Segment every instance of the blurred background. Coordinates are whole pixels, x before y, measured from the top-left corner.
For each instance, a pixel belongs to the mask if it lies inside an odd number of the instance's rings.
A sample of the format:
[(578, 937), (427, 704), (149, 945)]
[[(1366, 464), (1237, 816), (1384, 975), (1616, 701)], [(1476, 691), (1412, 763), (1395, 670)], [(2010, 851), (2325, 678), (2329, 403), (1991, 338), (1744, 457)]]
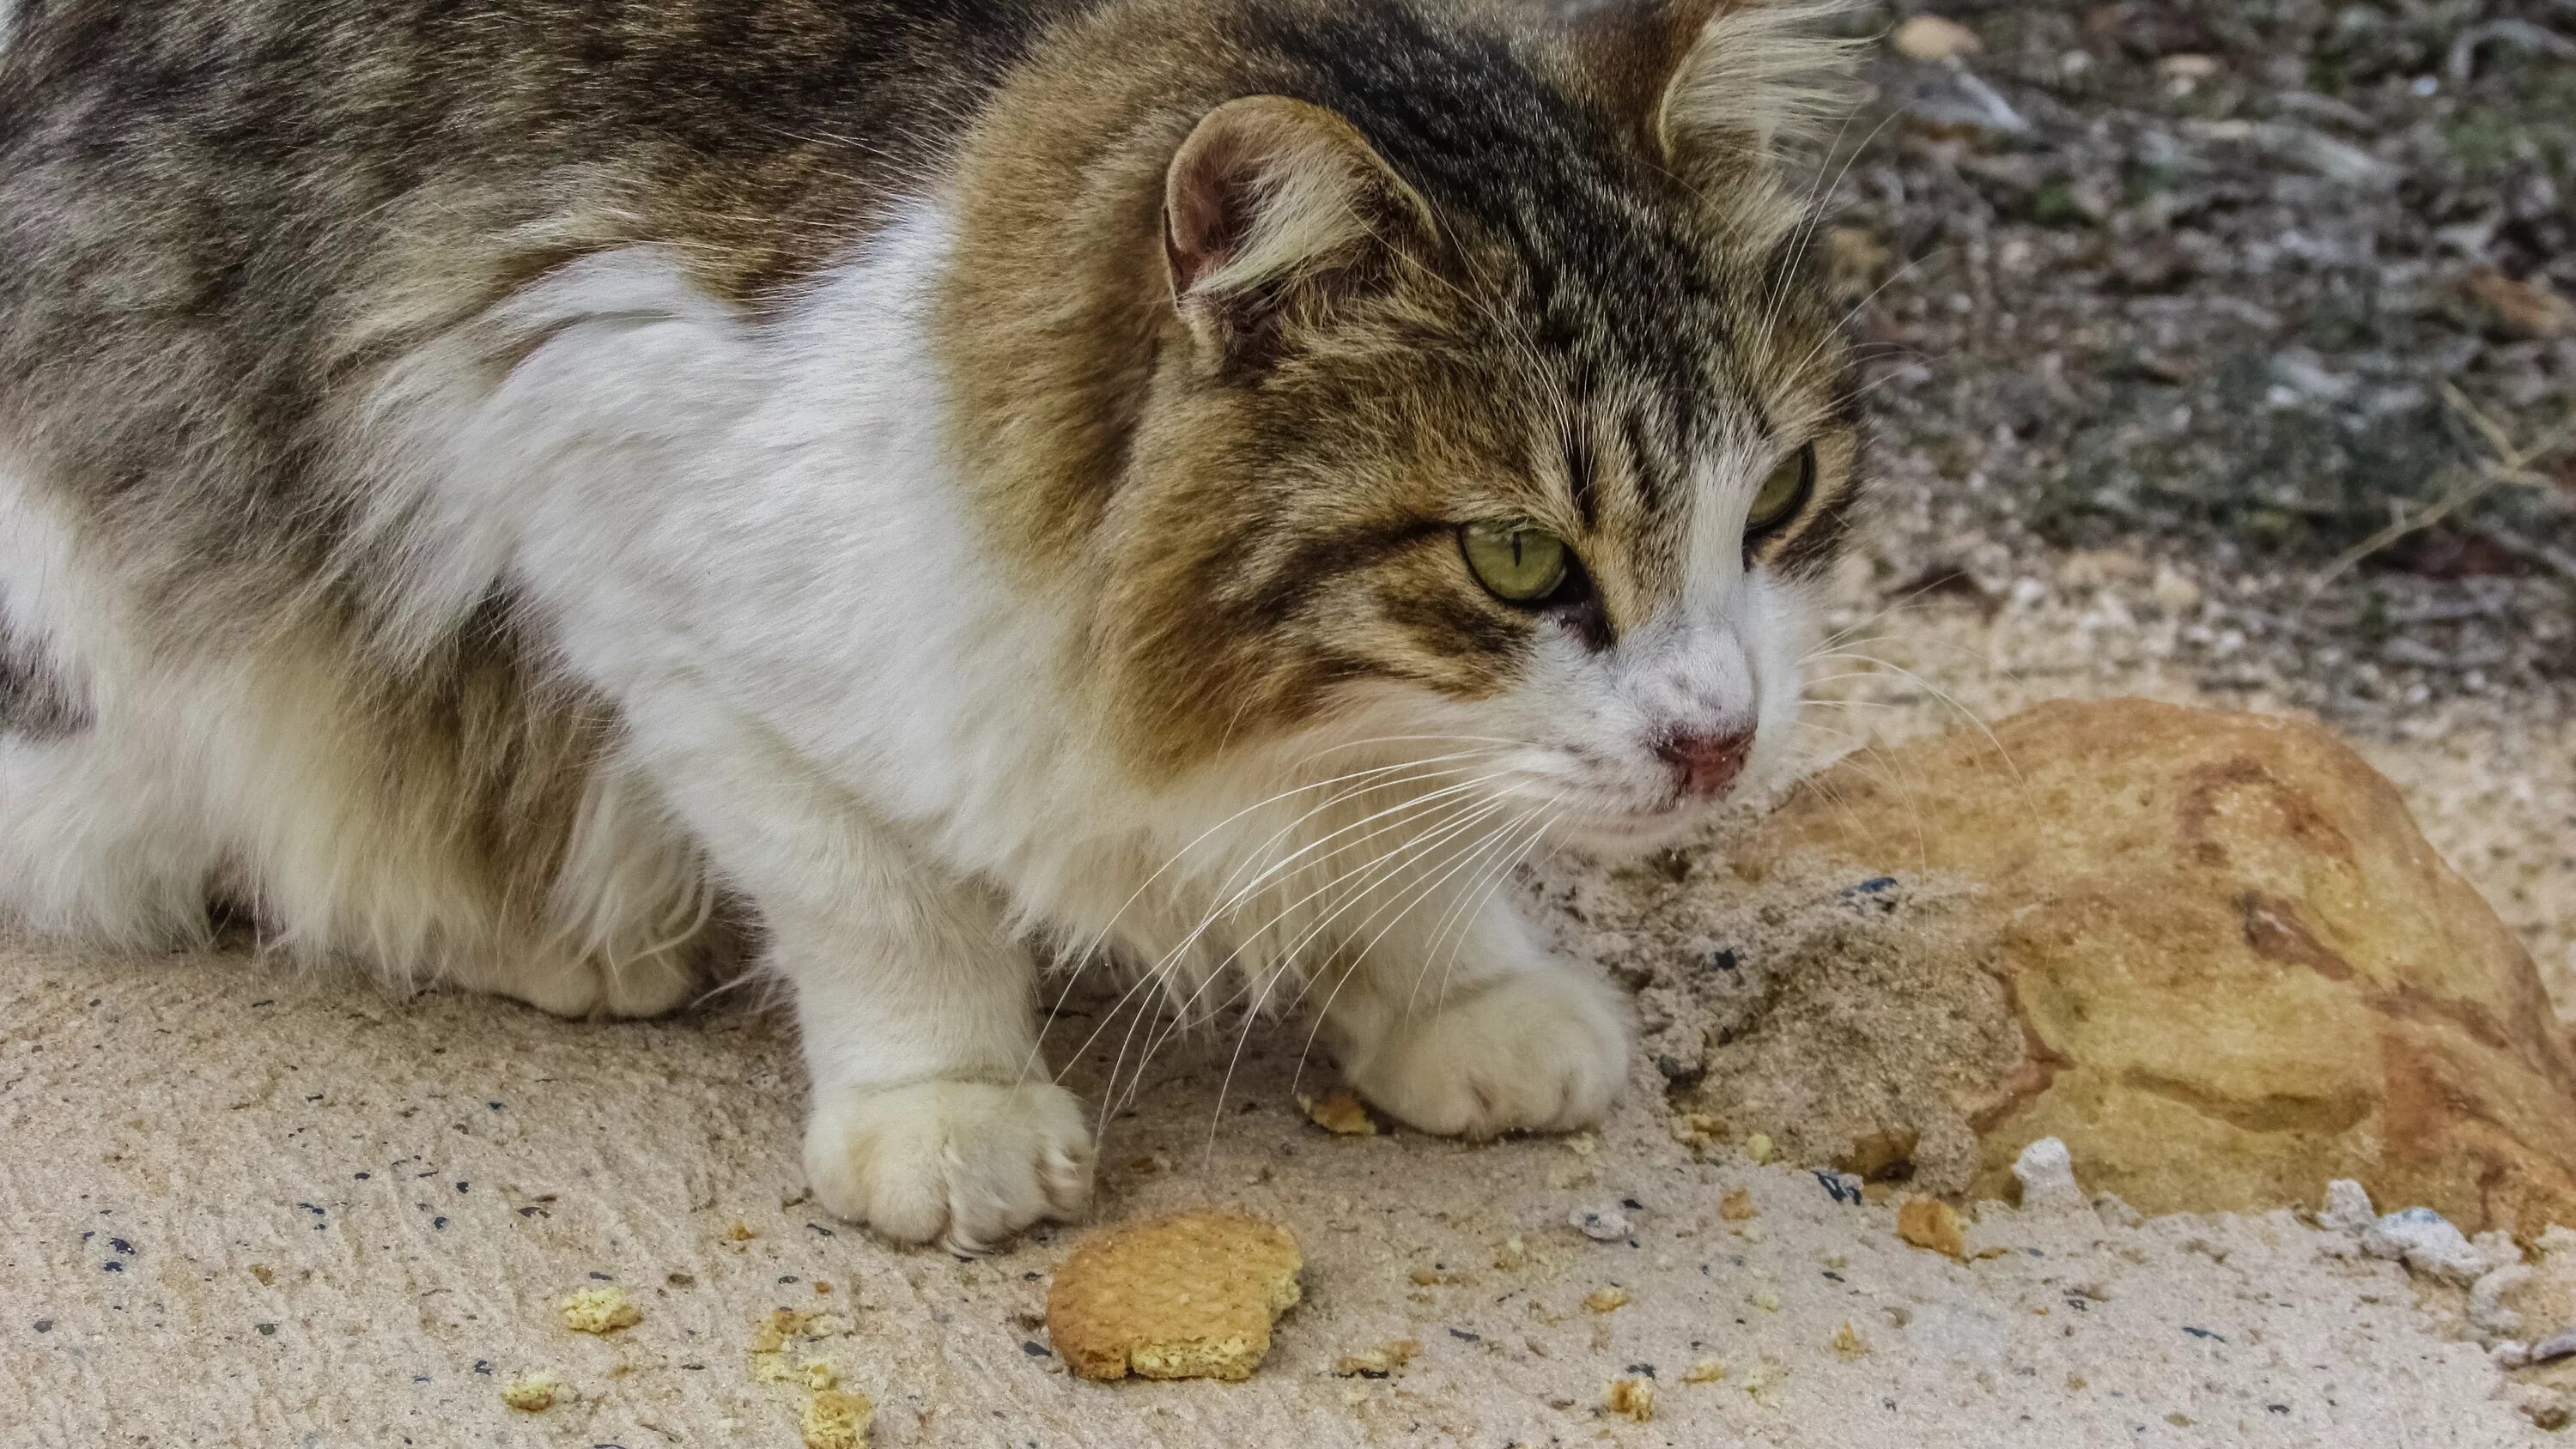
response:
[(2576, 1000), (2576, 745), (2567, 708), (2576, 662), (2576, 0), (1950, 0), (1863, 11), (1872, 96), (1817, 177), (1837, 207), (1819, 245), (1865, 342), (1881, 491), (1878, 525), (1847, 580), (1854, 679), (1833, 685), (1876, 707), (1841, 711), (1831, 748), (2003, 711), (2042, 695), (2123, 693), (2319, 715), (2405, 788), (2429, 835), (2529, 941), (2565, 1015)]

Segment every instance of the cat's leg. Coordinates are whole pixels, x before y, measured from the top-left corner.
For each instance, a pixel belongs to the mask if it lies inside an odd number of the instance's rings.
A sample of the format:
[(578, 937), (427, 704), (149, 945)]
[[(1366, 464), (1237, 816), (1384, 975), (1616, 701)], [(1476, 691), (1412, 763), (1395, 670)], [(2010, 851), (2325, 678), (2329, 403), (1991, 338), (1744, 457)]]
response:
[(74, 530), (42, 503), (34, 486), (0, 464), (0, 915), (44, 932), (140, 949), (203, 944), (212, 937), (207, 898), (224, 856), (207, 816), (199, 751), (155, 720), (162, 682), (137, 664), (118, 624), (126, 611), (110, 577), (87, 565), (76, 549)]
[(1346, 967), (1347, 975), (1331, 987), (1323, 1025), (1352, 1085), (1377, 1106), (1422, 1131), (1480, 1138), (1514, 1130), (1565, 1131), (1598, 1122), (1626, 1079), (1631, 1030), (1629, 1006), (1610, 984), (1547, 951), (1500, 892), (1433, 893)]
[(212, 940), (207, 900), (222, 856), (207, 830), (198, 792), (173, 764), (168, 750), (156, 752), (93, 725), (53, 737), (0, 729), (0, 912), (38, 931), (134, 948), (201, 946)]
[(652, 711), (666, 742), (682, 730), (698, 736), (680, 750), (657, 750), (657, 770), (670, 797), (699, 830), (720, 870), (748, 893), (769, 936), (769, 964), (791, 982), (812, 1093), (803, 1157), (812, 1189), (825, 1208), (896, 1240), (976, 1253), (1038, 1220), (1074, 1218), (1089, 1201), (1093, 1147), (1083, 1104), (1048, 1077), (1034, 1034), (1035, 963), (1005, 927), (1002, 903), (989, 888), (934, 868), (760, 728), (685, 705)]

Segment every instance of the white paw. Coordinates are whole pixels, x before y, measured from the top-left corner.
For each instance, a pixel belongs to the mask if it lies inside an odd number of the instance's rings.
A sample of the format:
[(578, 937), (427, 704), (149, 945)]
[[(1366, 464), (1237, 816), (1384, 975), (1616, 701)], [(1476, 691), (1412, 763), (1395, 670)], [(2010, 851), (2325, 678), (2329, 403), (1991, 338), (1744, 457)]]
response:
[(1047, 1082), (1011, 1087), (972, 1082), (935, 1081), (879, 1090), (849, 1089), (818, 1100), (810, 1119), (803, 1152), (809, 1183), (824, 1208), (901, 1243), (933, 1242), (962, 1255), (980, 1254), (1011, 1234), (1043, 1219), (1070, 1220), (1086, 1207), (1092, 1187), (1093, 1147), (1084, 1109), (1075, 1095)]
[(1629, 1049), (1626, 1006), (1608, 985), (1567, 971), (1551, 970), (1507, 977), (1424, 1017), (1398, 1021), (1353, 1061), (1348, 1077), (1362, 1094), (1391, 1115), (1425, 1132), (1483, 1138), (1514, 1130), (1563, 1131), (1598, 1122), (1625, 1080)]

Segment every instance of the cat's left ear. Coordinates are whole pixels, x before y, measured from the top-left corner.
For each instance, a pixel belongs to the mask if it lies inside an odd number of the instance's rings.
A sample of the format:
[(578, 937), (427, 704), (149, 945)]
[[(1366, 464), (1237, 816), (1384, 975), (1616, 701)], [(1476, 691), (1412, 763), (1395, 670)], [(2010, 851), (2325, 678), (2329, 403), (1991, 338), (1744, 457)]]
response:
[(1848, 113), (1853, 100), (1849, 78), (1858, 43), (1836, 35), (1838, 19), (1854, 8), (1852, 0), (1555, 0), (1584, 54), (1584, 64), (1634, 118), (1648, 149), (1669, 167), (1686, 174), (1711, 164), (1770, 166), (1784, 146), (1805, 140)]
[(1168, 166), (1163, 217), (1169, 280), (1175, 305), (1200, 337), (1236, 351), (1298, 320), (1320, 320), (1338, 298), (1382, 275), (1403, 251), (1421, 246), (1434, 234), (1430, 209), (1347, 120), (1325, 108), (1277, 95), (1259, 95), (1228, 101), (1202, 118)]

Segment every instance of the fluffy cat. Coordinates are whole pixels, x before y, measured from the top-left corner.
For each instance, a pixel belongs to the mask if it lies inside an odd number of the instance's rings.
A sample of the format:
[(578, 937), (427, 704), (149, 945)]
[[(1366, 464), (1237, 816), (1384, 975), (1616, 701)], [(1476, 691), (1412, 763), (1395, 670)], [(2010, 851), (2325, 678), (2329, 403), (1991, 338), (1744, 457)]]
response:
[(1554, 843), (1627, 851), (1681, 838), (1738, 777), (1787, 755), (1819, 584), (1860, 486), (1855, 390), (1778, 151), (1831, 104), (1837, 50), (1804, 0), (168, 0), (19, 0), (0, 68), (0, 901), (32, 928), (133, 945), (206, 940), (212, 901), (237, 907), (277, 946), (591, 1016), (679, 1006), (738, 937), (791, 986), (813, 1090), (804, 1162), (821, 1203), (890, 1237), (972, 1250), (1086, 1203), (1087, 1113), (1036, 1061), (1034, 956), (1118, 960), (1190, 1014), (1307, 1002), (1349, 1080), (1395, 1117), (1443, 1134), (1565, 1129), (1597, 1118), (1626, 1077), (1624, 1003), (1539, 947), (1498, 886), (1526, 851)]

